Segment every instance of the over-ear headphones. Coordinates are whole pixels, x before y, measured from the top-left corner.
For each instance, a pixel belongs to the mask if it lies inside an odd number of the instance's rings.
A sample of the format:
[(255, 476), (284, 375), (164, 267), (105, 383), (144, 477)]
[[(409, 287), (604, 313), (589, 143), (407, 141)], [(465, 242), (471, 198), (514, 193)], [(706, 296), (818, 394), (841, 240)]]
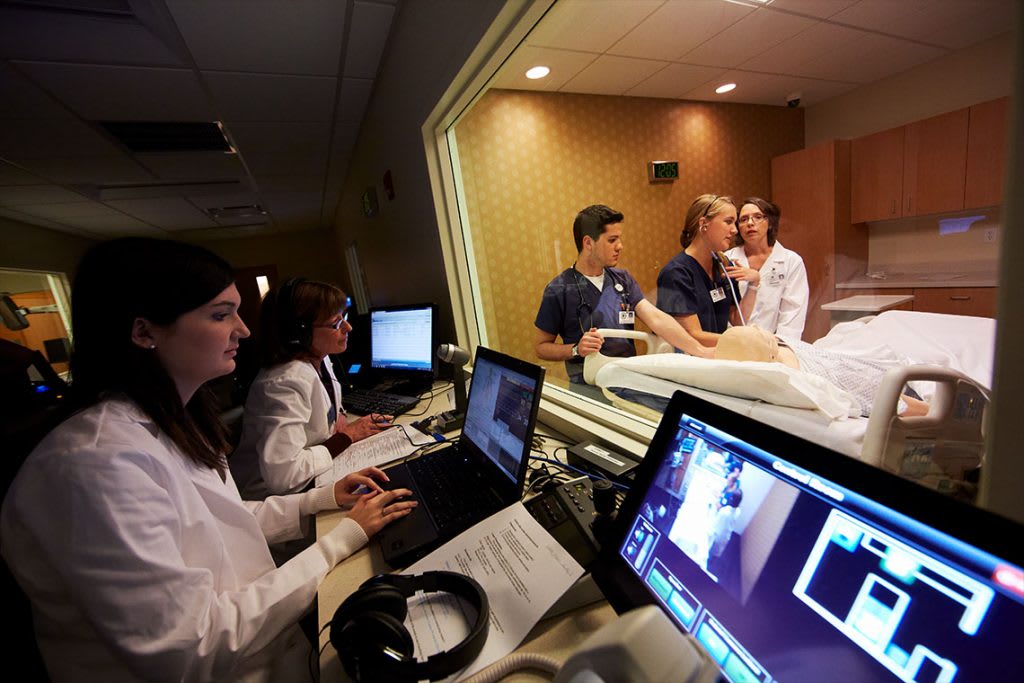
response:
[(296, 287), (307, 280), (301, 277), (293, 277), (284, 282), (280, 288), (277, 295), (276, 319), (281, 342), (288, 348), (305, 350), (309, 348), (312, 342), (312, 321), (308, 321), (299, 319), (296, 312), (294, 299)]
[[(417, 575), (378, 575), (366, 581), (338, 607), (331, 622), (330, 639), (346, 672), (355, 681), (380, 681), (386, 683), (442, 679), (466, 667), (479, 655), (487, 638), (489, 623), (489, 603), (483, 587), (471, 577), (448, 571), (432, 571)], [(423, 663), (415, 659), (413, 640), (403, 623), (407, 615), (407, 599), (419, 592), (447, 592), (464, 599), (476, 610), (476, 618), (466, 638), (449, 650), (430, 655)]]

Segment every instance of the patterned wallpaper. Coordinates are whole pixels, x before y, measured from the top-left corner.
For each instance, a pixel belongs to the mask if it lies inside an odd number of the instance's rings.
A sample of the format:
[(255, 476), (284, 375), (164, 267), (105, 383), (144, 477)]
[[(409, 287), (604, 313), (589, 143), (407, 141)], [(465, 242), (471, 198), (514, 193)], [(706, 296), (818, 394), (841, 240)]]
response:
[[(658, 99), (490, 90), (457, 125), (455, 132), (472, 247), (489, 344), (500, 351), (533, 361), (534, 320), (544, 285), (576, 259), (571, 226), (577, 211), (590, 204), (604, 203), (625, 214), (621, 266), (630, 271), (653, 302), (658, 270), (679, 250), (678, 238), (687, 207), (697, 195), (707, 192), (742, 196), (770, 194), (770, 158), (802, 148), (804, 132), (803, 110), (780, 107), (692, 102)], [(671, 183), (648, 183), (647, 161), (678, 160), (681, 178)], [(551, 376), (565, 377), (561, 363), (545, 363)]]

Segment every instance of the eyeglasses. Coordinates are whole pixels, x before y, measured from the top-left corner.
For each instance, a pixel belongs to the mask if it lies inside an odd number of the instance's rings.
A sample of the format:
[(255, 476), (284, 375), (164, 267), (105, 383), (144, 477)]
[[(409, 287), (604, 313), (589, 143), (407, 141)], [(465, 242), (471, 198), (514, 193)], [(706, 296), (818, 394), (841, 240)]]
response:
[(348, 320), (349, 315), (349, 311), (347, 309), (341, 313), (341, 317), (333, 323), (322, 324), (318, 325), (314, 325), (314, 327), (325, 328), (332, 328), (335, 330), (339, 330)]
[(745, 225), (749, 223), (759, 223), (767, 218), (762, 214), (752, 214), (754, 215), (743, 216), (739, 218), (738, 223), (740, 225)]

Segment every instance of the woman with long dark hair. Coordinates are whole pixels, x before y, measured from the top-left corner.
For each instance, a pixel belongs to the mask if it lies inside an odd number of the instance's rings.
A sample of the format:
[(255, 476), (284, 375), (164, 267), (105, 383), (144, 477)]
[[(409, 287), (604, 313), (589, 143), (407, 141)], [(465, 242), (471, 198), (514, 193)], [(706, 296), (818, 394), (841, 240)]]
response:
[[(32, 601), (36, 636), (50, 676), (56, 680), (298, 680), (308, 678), (309, 643), (295, 623), (309, 610), (325, 573), (390, 521), (408, 514), (415, 502), (396, 502), (407, 490), (382, 492), (383, 473), (370, 467), (332, 486), (250, 504), (241, 500), (226, 463), (227, 438), (202, 385), (233, 370), (238, 340), (249, 335), (237, 312), (240, 301), (229, 264), (199, 246), (129, 237), (100, 244), (83, 257), (72, 290), (73, 349), (71, 395), (73, 412), (33, 450), (8, 492), (0, 521), (2, 552), (14, 576)], [(272, 560), (267, 543), (300, 537), (308, 514), (341, 506), (351, 508), (338, 526), (280, 568)]]

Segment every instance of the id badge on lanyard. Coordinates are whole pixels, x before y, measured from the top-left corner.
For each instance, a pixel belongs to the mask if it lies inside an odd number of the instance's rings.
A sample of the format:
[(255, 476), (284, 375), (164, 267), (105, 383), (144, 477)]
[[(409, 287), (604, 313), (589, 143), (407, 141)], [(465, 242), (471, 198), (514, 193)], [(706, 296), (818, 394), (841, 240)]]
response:
[(632, 310), (620, 310), (618, 314), (618, 322), (621, 324), (627, 324), (632, 325), (635, 321), (635, 312)]
[(719, 287), (709, 290), (709, 293), (713, 303), (717, 303), (725, 299), (726, 297), (723, 287), (719, 286)]

